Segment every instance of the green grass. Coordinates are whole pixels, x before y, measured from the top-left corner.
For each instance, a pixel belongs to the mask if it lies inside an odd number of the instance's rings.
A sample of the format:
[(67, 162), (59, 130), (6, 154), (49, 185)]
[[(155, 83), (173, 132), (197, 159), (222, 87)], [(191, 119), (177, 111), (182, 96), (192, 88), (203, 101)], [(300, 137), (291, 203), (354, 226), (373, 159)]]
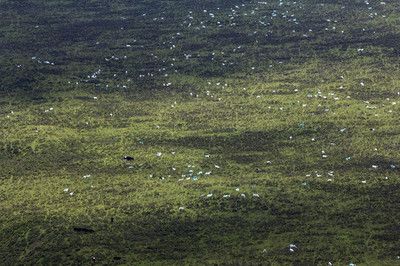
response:
[[(135, 4), (128, 1), (0, 1), (0, 11), (4, 18), (0, 24), (0, 237), (0, 263), (6, 265), (91, 264), (93, 256), (99, 264), (131, 264), (326, 265), (329, 261), (337, 265), (399, 265), (400, 236), (398, 199), (400, 195), (399, 51), (398, 2), (387, 0), (385, 5), (373, 0), (368, 6), (362, 1), (307, 1), (261, 4), (256, 1), (216, 1), (139, 1)], [(299, 25), (281, 16), (284, 11), (295, 15)], [(127, 154), (136, 158), (129, 164), (121, 159)], [(192, 27), (188, 27), (188, 11), (192, 11)], [(235, 19), (229, 18), (232, 8), (238, 10)], [(73, 228), (88, 228), (93, 232), (78, 232)], [(289, 252), (289, 244), (297, 244), (295, 252)], [(98, 70), (102, 69), (96, 78), (87, 78)], [(278, 10), (276, 18), (270, 19), (273, 10)], [(265, 29), (259, 21), (271, 24)], [(217, 21), (225, 21), (220, 28)]]

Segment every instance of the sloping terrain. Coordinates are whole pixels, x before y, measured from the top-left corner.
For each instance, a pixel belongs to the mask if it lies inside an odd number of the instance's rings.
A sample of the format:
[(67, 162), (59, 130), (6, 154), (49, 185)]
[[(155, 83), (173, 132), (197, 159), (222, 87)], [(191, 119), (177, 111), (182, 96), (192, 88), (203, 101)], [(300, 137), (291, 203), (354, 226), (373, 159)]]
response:
[[(400, 3), (396, 1), (362, 1), (304, 0), (242, 1), (68, 0), (0, 0), (0, 240), (0, 263), (5, 265), (74, 264), (134, 265), (139, 264), (326, 265), (330, 262), (336, 265), (400, 265), (400, 259), (400, 101)], [(123, 160), (128, 155), (135, 160)]]

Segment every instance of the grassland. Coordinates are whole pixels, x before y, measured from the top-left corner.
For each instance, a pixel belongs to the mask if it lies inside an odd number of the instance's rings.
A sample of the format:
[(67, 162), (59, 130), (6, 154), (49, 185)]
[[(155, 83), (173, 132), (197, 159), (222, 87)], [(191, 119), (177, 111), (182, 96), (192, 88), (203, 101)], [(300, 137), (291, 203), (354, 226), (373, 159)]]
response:
[[(0, 264), (5, 265), (99, 264), (106, 265), (167, 265), (180, 264), (203, 265), (327, 265), (329, 261), (335, 265), (400, 265), (400, 121), (399, 117), (400, 77), (400, 4), (396, 1), (219, 1), (104, 1), (96, 0), (10, 1), (0, 0), (0, 212)], [(122, 160), (127, 155), (135, 157), (133, 163)]]

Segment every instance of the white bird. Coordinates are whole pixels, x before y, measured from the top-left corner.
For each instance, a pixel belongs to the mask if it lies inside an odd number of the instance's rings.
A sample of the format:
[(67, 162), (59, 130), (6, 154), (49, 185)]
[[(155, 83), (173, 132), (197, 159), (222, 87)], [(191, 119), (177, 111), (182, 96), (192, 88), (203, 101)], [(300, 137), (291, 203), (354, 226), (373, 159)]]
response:
[(298, 249), (296, 245), (294, 244), (290, 244), (289, 247), (289, 251), (291, 252), (295, 252), (296, 250), (297, 249)]

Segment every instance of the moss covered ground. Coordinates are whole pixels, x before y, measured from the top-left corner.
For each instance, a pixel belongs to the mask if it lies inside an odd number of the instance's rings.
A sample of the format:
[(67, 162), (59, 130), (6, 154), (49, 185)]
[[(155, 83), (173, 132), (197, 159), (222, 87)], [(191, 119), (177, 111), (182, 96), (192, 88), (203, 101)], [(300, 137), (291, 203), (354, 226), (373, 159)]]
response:
[[(78, 0), (0, 0), (0, 264), (5, 265), (99, 264), (104, 265), (328, 265), (400, 265), (400, 101), (400, 4), (396, 1), (330, 1), (326, 0), (272, 1), (232, 0), (226, 1)], [(124, 156), (134, 157), (133, 161), (123, 160)]]

